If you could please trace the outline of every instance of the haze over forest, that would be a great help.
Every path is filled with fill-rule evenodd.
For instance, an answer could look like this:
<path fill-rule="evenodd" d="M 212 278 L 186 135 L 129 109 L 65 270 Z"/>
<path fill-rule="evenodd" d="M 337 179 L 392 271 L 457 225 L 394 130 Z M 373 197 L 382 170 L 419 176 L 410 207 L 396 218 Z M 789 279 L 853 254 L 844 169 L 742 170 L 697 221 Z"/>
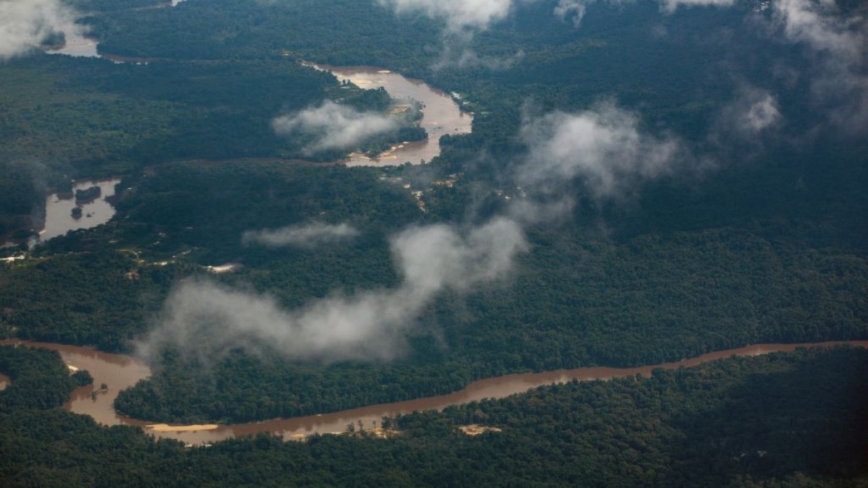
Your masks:
<path fill-rule="evenodd" d="M 184 0 L 0 0 L 0 336 L 0 370 L 10 385 L 0 393 L 0 476 L 4 486 L 345 486 L 860 486 L 868 480 L 868 394 L 864 381 L 868 317 L 868 4 L 860 0 Z M 639 378 L 545 386 L 516 395 L 366 422 L 353 420 L 333 435 L 304 434 L 300 443 L 284 443 L 272 429 L 202 447 L 198 431 L 417 400 L 457 392 L 482 379 L 576 368 L 652 366 L 753 344 L 798 344 L 819 348 L 718 361 Z M 117 364 L 84 373 L 66 346 L 84 346 L 117 355 L 127 372 L 148 371 L 137 383 L 113 375 Z M 103 403 L 121 426 L 100 426 Z"/>

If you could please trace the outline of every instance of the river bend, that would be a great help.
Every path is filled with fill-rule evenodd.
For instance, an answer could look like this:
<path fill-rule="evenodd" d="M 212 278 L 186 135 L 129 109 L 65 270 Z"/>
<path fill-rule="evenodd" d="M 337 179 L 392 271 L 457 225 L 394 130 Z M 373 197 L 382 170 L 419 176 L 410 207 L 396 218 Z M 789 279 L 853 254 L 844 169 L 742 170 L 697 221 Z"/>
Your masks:
<path fill-rule="evenodd" d="M 64 408 L 73 412 L 90 416 L 103 425 L 126 425 L 139 426 L 155 437 L 175 439 L 190 444 L 202 444 L 261 433 L 270 433 L 288 440 L 301 440 L 312 434 L 343 433 L 349 424 L 360 425 L 369 428 L 379 425 L 382 418 L 428 410 L 442 410 L 449 406 L 464 404 L 485 399 L 498 399 L 525 392 L 537 387 L 576 380 L 580 381 L 607 380 L 638 375 L 648 377 L 655 368 L 670 370 L 737 356 L 754 356 L 776 352 L 789 352 L 801 347 L 829 347 L 839 345 L 868 348 L 868 341 L 851 341 L 793 344 L 761 344 L 711 353 L 675 362 L 631 368 L 594 367 L 538 373 L 508 375 L 476 381 L 460 391 L 451 394 L 393 403 L 376 405 L 327 414 L 232 425 L 216 425 L 170 426 L 133 419 L 117 414 L 112 405 L 119 392 L 150 376 L 150 370 L 144 362 L 131 356 L 100 352 L 91 348 L 47 343 L 5 340 L 0 345 L 20 344 L 59 351 L 64 361 L 72 368 L 88 370 L 94 379 L 94 384 L 76 389 Z M 102 384 L 107 386 L 107 390 L 99 390 Z"/>

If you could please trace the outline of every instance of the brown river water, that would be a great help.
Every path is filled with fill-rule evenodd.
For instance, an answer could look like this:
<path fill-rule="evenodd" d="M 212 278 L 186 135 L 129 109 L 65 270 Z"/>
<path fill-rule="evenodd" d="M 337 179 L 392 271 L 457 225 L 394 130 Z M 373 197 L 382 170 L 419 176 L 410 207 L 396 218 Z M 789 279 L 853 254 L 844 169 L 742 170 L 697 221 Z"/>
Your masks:
<path fill-rule="evenodd" d="M 381 68 L 361 66 L 351 66 L 341 67 L 303 63 L 307 66 L 332 73 L 341 81 L 348 81 L 364 89 L 384 88 L 391 97 L 398 100 L 412 100 L 421 103 L 423 116 L 418 124 L 428 132 L 428 139 L 421 141 L 400 143 L 387 151 L 371 158 L 361 153 L 351 153 L 348 158 L 340 162 L 350 166 L 389 166 L 400 165 L 406 162 L 413 164 L 428 162 L 440 155 L 440 140 L 443 135 L 449 134 L 456 135 L 471 133 L 473 117 L 471 113 L 463 112 L 457 102 L 457 97 L 432 87 L 421 80 L 411 79 Z M 117 63 L 133 62 L 138 63 L 146 63 L 151 60 L 133 59 L 110 55 L 100 55 L 97 50 L 98 40 L 68 31 L 66 35 L 66 43 L 60 48 L 48 50 L 49 53 L 79 57 L 98 57 L 105 58 Z M 184 0 L 172 0 L 173 7 Z"/>
<path fill-rule="evenodd" d="M 406 163 L 419 164 L 423 161 L 428 162 L 440 154 L 440 138 L 446 134 L 457 135 L 471 133 L 473 116 L 461 110 L 455 98 L 446 92 L 434 88 L 419 80 L 407 78 L 391 71 L 373 67 L 346 67 L 306 64 L 314 68 L 330 72 L 341 81 L 348 81 L 364 89 L 384 88 L 391 97 L 398 100 L 411 99 L 423 104 L 423 117 L 419 125 L 427 130 L 428 140 L 400 144 L 374 158 L 370 158 L 360 153 L 352 153 L 348 159 L 343 162 L 348 166 L 381 166 L 400 165 Z"/>
<path fill-rule="evenodd" d="M 45 203 L 45 212 L 37 238 L 31 239 L 30 245 L 47 241 L 55 237 L 61 236 L 73 230 L 93 228 L 109 221 L 115 215 L 115 210 L 109 200 L 115 193 L 115 185 L 121 182 L 120 178 L 111 178 L 98 180 L 81 180 L 73 182 L 73 191 L 67 194 L 55 193 L 46 196 Z M 74 197 L 75 190 L 84 190 L 97 185 L 101 191 L 100 196 L 90 201 L 77 201 Z M 72 210 L 77 207 L 81 209 L 81 216 L 77 218 L 72 215 Z M 3 243 L 3 247 L 17 245 L 13 242 Z M 17 258 L 5 258 L 0 261 L 9 261 Z"/>
<path fill-rule="evenodd" d="M 54 237 L 61 236 L 72 230 L 91 228 L 108 222 L 115 213 L 114 207 L 108 202 L 107 198 L 113 196 L 115 192 L 115 185 L 120 182 L 119 178 L 100 180 L 82 180 L 74 183 L 73 190 L 85 190 L 94 186 L 100 187 L 101 193 L 99 197 L 89 202 L 77 202 L 72 195 L 51 194 L 46 198 L 45 211 L 45 219 L 43 228 L 39 233 L 39 241 L 46 241 Z M 71 210 L 76 207 L 82 208 L 82 216 L 76 220 L 71 214 Z"/>
<path fill-rule="evenodd" d="M 301 440 L 312 434 L 343 433 L 350 423 L 368 429 L 380 424 L 382 418 L 428 410 L 441 410 L 449 406 L 464 404 L 485 399 L 503 398 L 541 386 L 572 381 L 608 380 L 638 375 L 649 376 L 654 368 L 672 369 L 695 366 L 707 362 L 737 356 L 754 356 L 776 352 L 788 352 L 800 347 L 826 347 L 845 344 L 855 347 L 868 348 L 868 341 L 831 342 L 800 344 L 762 344 L 716 352 L 676 362 L 632 368 L 595 367 L 539 373 L 510 375 L 480 380 L 455 393 L 396 403 L 376 405 L 333 413 L 244 424 L 226 425 L 168 426 L 124 417 L 114 412 L 113 403 L 119 392 L 150 376 L 150 370 L 143 362 L 130 356 L 99 352 L 91 348 L 56 344 L 5 340 L 0 345 L 21 344 L 60 351 L 63 359 L 70 367 L 89 371 L 94 380 L 94 384 L 76 390 L 64 408 L 73 412 L 90 416 L 103 425 L 130 425 L 142 427 L 154 437 L 174 439 L 191 444 L 204 444 L 241 436 L 269 433 L 279 436 L 286 440 Z M 108 387 L 104 390 L 99 390 L 102 384 Z"/>

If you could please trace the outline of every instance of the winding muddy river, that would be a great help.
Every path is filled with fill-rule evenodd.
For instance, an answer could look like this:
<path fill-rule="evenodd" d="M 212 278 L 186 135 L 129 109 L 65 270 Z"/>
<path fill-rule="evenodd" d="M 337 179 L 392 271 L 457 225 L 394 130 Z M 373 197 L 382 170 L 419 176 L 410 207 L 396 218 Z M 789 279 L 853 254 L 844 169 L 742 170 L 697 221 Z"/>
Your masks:
<path fill-rule="evenodd" d="M 408 401 L 377 405 L 333 413 L 244 424 L 227 425 L 171 426 L 141 421 L 118 415 L 113 408 L 113 403 L 119 392 L 150 376 L 150 370 L 143 362 L 130 356 L 99 352 L 90 348 L 46 343 L 5 340 L 0 345 L 21 344 L 60 351 L 64 361 L 71 367 L 89 371 L 94 380 L 93 385 L 78 388 L 64 407 L 73 412 L 90 416 L 103 425 L 127 425 L 140 426 L 153 436 L 173 439 L 192 444 L 201 444 L 260 433 L 272 433 L 286 440 L 302 440 L 311 434 L 343 433 L 349 424 L 363 425 L 367 430 L 379 424 L 382 418 L 426 410 L 441 410 L 449 406 L 463 404 L 488 398 L 503 398 L 541 386 L 572 381 L 608 380 L 638 375 L 648 377 L 655 368 L 675 369 L 736 356 L 754 356 L 776 352 L 788 352 L 800 347 L 828 347 L 845 344 L 855 347 L 868 348 L 868 341 L 829 342 L 802 344 L 763 344 L 716 352 L 676 362 L 632 368 L 591 367 L 542 373 L 509 375 L 476 381 L 457 393 Z M 105 390 L 99 389 L 103 383 L 107 386 Z"/>
<path fill-rule="evenodd" d="M 421 103 L 423 116 L 418 124 L 426 130 L 428 136 L 427 140 L 401 143 L 372 158 L 360 153 L 351 153 L 348 158 L 340 162 L 350 166 L 392 166 L 406 163 L 417 164 L 428 162 L 440 155 L 440 138 L 446 134 L 454 135 L 469 134 L 472 130 L 473 115 L 461 110 L 458 101 L 458 95 L 452 95 L 432 87 L 421 80 L 407 78 L 399 74 L 381 68 L 362 66 L 333 66 L 302 63 L 312 68 L 332 73 L 340 81 L 348 81 L 364 89 L 384 88 L 393 99 L 415 101 Z M 66 43 L 59 48 L 47 50 L 48 53 L 78 57 L 91 57 L 108 59 L 117 63 L 131 62 L 146 63 L 152 60 L 137 60 L 117 56 L 100 54 L 97 49 L 98 40 L 73 32 L 66 32 Z M 183 0 L 173 0 L 171 6 L 175 6 Z"/>
<path fill-rule="evenodd" d="M 423 117 L 418 124 L 428 132 L 428 139 L 423 141 L 402 143 L 373 158 L 368 157 L 360 153 L 352 153 L 345 163 L 349 166 L 381 166 L 398 165 L 406 163 L 419 164 L 423 161 L 429 162 L 440 153 L 440 138 L 448 134 L 452 135 L 469 134 L 472 128 L 473 115 L 461 110 L 454 97 L 419 80 L 411 79 L 384 69 L 369 67 L 344 67 L 308 64 L 312 67 L 330 72 L 337 77 L 339 81 L 348 81 L 364 89 L 384 88 L 393 99 L 403 100 L 408 99 L 420 102 L 423 106 Z"/>

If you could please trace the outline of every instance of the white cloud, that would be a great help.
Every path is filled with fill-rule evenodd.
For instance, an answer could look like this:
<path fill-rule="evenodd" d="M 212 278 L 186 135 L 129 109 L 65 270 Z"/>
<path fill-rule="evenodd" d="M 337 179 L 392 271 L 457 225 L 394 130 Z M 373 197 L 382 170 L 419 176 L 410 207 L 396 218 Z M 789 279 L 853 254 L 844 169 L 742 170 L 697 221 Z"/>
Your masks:
<path fill-rule="evenodd" d="M 634 114 L 619 108 L 612 103 L 602 103 L 587 111 L 576 114 L 570 114 L 558 111 L 525 122 L 521 134 L 530 151 L 527 162 L 519 168 L 518 180 L 526 185 L 543 187 L 579 177 L 585 180 L 589 189 L 597 198 L 619 197 L 635 183 L 673 173 L 679 163 L 686 161 L 686 153 L 679 142 L 671 137 L 655 137 L 640 130 L 638 117 Z"/>
<path fill-rule="evenodd" d="M 355 237 L 360 233 L 354 228 L 346 224 L 331 225 L 322 223 L 313 223 L 308 225 L 298 226 L 291 226 L 270 230 L 248 231 L 243 234 L 242 243 L 249 245 L 260 245 L 268 247 L 278 247 L 291 246 L 308 248 L 345 241 Z"/>
<path fill-rule="evenodd" d="M 432 69 L 437 70 L 449 67 L 455 67 L 463 69 L 479 67 L 494 71 L 505 70 L 509 69 L 522 61 L 525 55 L 523 51 L 518 51 L 512 56 L 495 57 L 491 56 L 480 56 L 467 47 L 465 40 L 459 39 L 457 40 L 444 38 L 442 54 L 438 62 L 433 65 Z"/>
<path fill-rule="evenodd" d="M 865 34 L 866 22 L 859 16 L 843 17 L 832 0 L 778 0 L 773 3 L 775 21 L 782 29 L 783 34 L 789 41 L 806 45 L 813 52 L 814 66 L 812 88 L 816 103 L 830 106 L 830 119 L 838 126 L 853 132 L 864 132 L 868 126 L 868 42 Z"/>
<path fill-rule="evenodd" d="M 735 0 L 658 0 L 660 3 L 663 10 L 668 13 L 672 13 L 680 7 L 706 7 L 710 6 L 719 7 L 729 7 L 735 4 Z"/>
<path fill-rule="evenodd" d="M 747 109 L 740 117 L 744 127 L 755 133 L 763 130 L 775 124 L 779 121 L 781 116 L 777 106 L 777 99 L 769 93 L 765 92 L 760 95 Z"/>
<path fill-rule="evenodd" d="M 390 7 L 398 14 L 422 14 L 434 18 L 444 20 L 451 31 L 462 31 L 469 28 L 478 29 L 487 29 L 489 25 L 506 17 L 512 9 L 513 0 L 377 0 L 380 4 Z"/>
<path fill-rule="evenodd" d="M 279 117 L 272 121 L 272 127 L 278 135 L 286 135 L 298 133 L 312 136 L 315 140 L 306 147 L 306 151 L 313 152 L 329 149 L 351 149 L 357 147 L 360 143 L 369 138 L 392 131 L 398 128 L 398 122 L 392 118 L 374 112 L 359 112 L 351 107 L 338 104 L 331 101 L 326 101 L 320 107 L 308 109 L 300 112 Z"/>
<path fill-rule="evenodd" d="M 805 42 L 815 49 L 828 52 L 836 56 L 851 60 L 860 59 L 864 54 L 864 35 L 855 23 L 858 19 L 844 19 L 839 17 L 834 2 L 828 0 L 816 2 L 809 0 L 779 0 L 773 3 L 775 13 L 783 24 L 785 36 L 789 39 L 796 42 Z"/>
<path fill-rule="evenodd" d="M 713 129 L 711 137 L 726 136 L 735 136 L 744 140 L 752 140 L 762 133 L 780 124 L 782 120 L 782 116 L 779 110 L 778 100 L 773 94 L 766 90 L 747 85 L 743 85 L 738 89 L 736 97 L 722 109 Z"/>
<path fill-rule="evenodd" d="M 398 14 L 419 14 L 445 21 L 448 30 L 453 33 L 466 33 L 473 30 L 486 30 L 493 24 L 506 18 L 519 3 L 531 4 L 541 0 L 377 0 L 379 4 L 392 8 Z M 587 6 L 597 0 L 559 0 L 552 13 L 562 19 L 572 19 L 573 24 L 578 27 L 583 19 Z M 732 6 L 736 0 L 658 0 L 663 10 L 671 14 L 680 6 Z M 621 3 L 628 0 L 608 0 L 608 3 Z"/>
<path fill-rule="evenodd" d="M 596 0 L 560 0 L 554 10 L 554 14 L 561 19 L 565 20 L 571 17 L 574 27 L 578 28 L 583 20 L 585 13 L 588 4 L 592 3 Z"/>
<path fill-rule="evenodd" d="M 181 348 L 185 352 L 210 357 L 228 349 L 244 346 L 254 349 L 267 345 L 294 359 L 330 361 L 351 360 L 390 360 L 403 352 L 407 333 L 424 309 L 437 294 L 445 290 L 466 291 L 476 285 L 503 277 L 512 269 L 515 256 L 528 248 L 521 227 L 511 219 L 498 218 L 482 226 L 462 232 L 444 225 L 409 228 L 394 237 L 391 244 L 393 257 L 402 277 L 402 283 L 396 288 L 365 291 L 349 296 L 337 295 L 313 301 L 306 306 L 295 310 L 283 309 L 273 297 L 230 289 L 207 281 L 187 281 L 174 290 L 166 302 L 160 324 L 140 346 L 139 353 L 148 357 L 167 344 Z"/>
<path fill-rule="evenodd" d="M 506 18 L 513 9 L 514 0 L 377 0 L 379 4 L 390 8 L 398 15 L 416 14 L 444 21 L 446 26 L 441 36 L 442 50 L 440 58 L 431 68 L 437 70 L 454 66 L 460 68 L 482 67 L 495 70 L 506 69 L 512 66 L 516 61 L 520 61 L 524 54 L 520 51 L 512 56 L 501 57 L 479 56 L 469 47 L 475 32 L 488 29 L 491 25 Z M 529 3 L 537 0 L 522 0 Z"/>
<path fill-rule="evenodd" d="M 78 15 L 75 11 L 58 0 L 0 0 L 0 59 L 7 59 L 24 54 L 28 51 L 38 46 L 52 34 L 64 32 L 70 35 L 74 33 L 81 34 L 84 27 L 74 24 Z"/>
<path fill-rule="evenodd" d="M 540 0 L 376 0 L 382 5 L 390 7 L 398 14 L 421 14 L 432 18 L 444 20 L 450 33 L 466 33 L 472 30 L 487 30 L 491 25 L 508 17 L 518 3 L 530 4 Z M 563 19 L 572 16 L 574 24 L 578 26 L 585 12 L 585 6 L 596 0 L 559 0 L 553 13 Z"/>

